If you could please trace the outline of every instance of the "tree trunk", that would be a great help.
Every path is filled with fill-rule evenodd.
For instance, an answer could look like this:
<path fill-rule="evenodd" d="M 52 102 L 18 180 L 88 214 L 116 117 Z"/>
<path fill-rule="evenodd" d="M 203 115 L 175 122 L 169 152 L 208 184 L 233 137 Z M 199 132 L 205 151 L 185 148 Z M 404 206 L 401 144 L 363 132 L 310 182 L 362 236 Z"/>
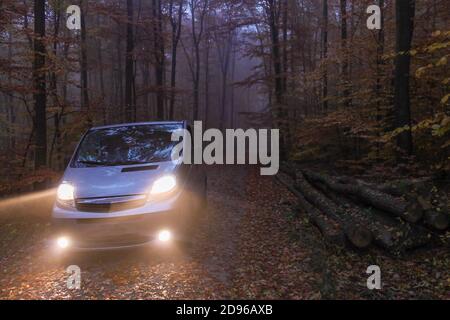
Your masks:
<path fill-rule="evenodd" d="M 322 110 L 326 114 L 328 110 L 328 76 L 327 69 L 328 47 L 328 0 L 323 0 L 323 4 L 322 19 L 323 19 L 322 26 L 322 53 L 323 73 L 322 96 Z"/>
<path fill-rule="evenodd" d="M 232 55 L 231 76 L 231 87 L 230 92 L 231 90 L 230 103 L 230 128 L 234 128 L 235 126 L 235 89 L 234 84 L 235 78 L 236 60 L 236 56 L 237 48 L 234 48 L 234 46 L 232 43 Z"/>
<path fill-rule="evenodd" d="M 143 81 L 143 85 L 145 89 L 145 92 L 143 96 L 144 104 L 144 114 L 146 118 L 150 118 L 152 113 L 153 108 L 151 108 L 149 96 L 149 92 L 148 90 L 151 84 L 150 73 L 150 62 L 147 60 L 145 60 L 142 65 Z"/>
<path fill-rule="evenodd" d="M 283 78 L 282 76 L 283 82 L 282 87 L 283 93 L 286 93 L 287 89 L 287 84 L 288 62 L 288 49 L 287 51 L 288 45 L 288 0 L 281 0 L 283 1 L 282 6 L 282 23 L 283 45 Z"/>
<path fill-rule="evenodd" d="M 134 40 L 133 19 L 134 11 L 133 0 L 127 0 L 127 18 L 126 39 L 125 78 L 126 76 L 125 85 L 125 100 L 126 116 L 127 122 L 132 122 L 136 120 L 136 107 L 133 103 L 133 88 L 135 80 L 134 79 Z"/>
<path fill-rule="evenodd" d="M 210 58 L 210 50 L 209 35 L 209 31 L 205 43 L 205 76 L 204 80 L 205 102 L 205 111 L 204 115 L 205 127 L 208 128 L 209 126 L 209 115 L 210 117 L 209 110 L 209 101 L 210 83 L 209 85 L 210 77 L 210 68 L 209 64 Z"/>
<path fill-rule="evenodd" d="M 341 16 L 341 40 L 342 60 L 342 64 L 341 77 L 343 86 L 342 90 L 342 94 L 345 106 L 348 107 L 351 105 L 350 94 L 349 85 L 350 87 L 348 56 L 347 43 L 348 39 L 347 24 L 347 0 L 340 0 Z"/>
<path fill-rule="evenodd" d="M 67 133 L 60 130 L 56 139 L 56 149 L 58 170 L 63 170 L 66 164 L 65 160 L 68 156 L 63 153 L 63 141 L 66 141 Z M 69 76 L 67 71 L 64 75 L 64 80 L 62 84 L 62 102 L 59 121 L 60 122 L 59 126 L 63 128 L 66 123 L 65 110 L 67 104 L 68 84 L 68 80 Z M 69 54 L 70 44 L 66 37 L 66 40 L 64 41 L 63 58 L 67 59 Z"/>
<path fill-rule="evenodd" d="M 183 6 L 183 0 L 179 0 L 179 3 L 177 15 L 177 20 L 173 16 L 173 0 L 171 0 L 170 5 L 170 15 L 172 30 L 172 41 L 171 72 L 170 87 L 171 85 L 170 95 L 169 116 L 169 120 L 174 120 L 174 113 L 176 82 L 176 77 L 177 55 L 177 49 L 181 33 L 182 22 Z"/>
<path fill-rule="evenodd" d="M 156 64 L 155 67 L 156 95 L 156 100 L 157 116 L 158 120 L 164 120 L 164 104 L 165 100 L 164 83 L 165 59 L 165 53 L 163 32 L 162 21 L 162 8 L 160 0 L 153 0 L 152 5 L 152 10 L 154 22 L 153 21 L 154 29 L 153 27 L 154 39 L 154 51 Z"/>
<path fill-rule="evenodd" d="M 45 0 L 34 0 L 34 40 L 33 45 L 34 49 L 33 77 L 34 95 L 33 93 L 34 102 L 35 120 L 34 118 L 35 138 L 35 157 L 34 161 L 35 169 L 38 169 L 47 165 L 47 132 L 46 109 L 46 74 L 45 70 L 46 58 L 46 50 L 44 41 L 45 33 Z"/>
<path fill-rule="evenodd" d="M 8 141 L 8 145 L 11 150 L 15 150 L 16 146 L 16 131 L 15 127 L 16 121 L 16 113 L 15 106 L 13 100 L 13 96 L 9 94 L 7 101 L 7 110 L 6 108 L 8 122 L 7 133 Z M 12 34 L 9 35 L 8 56 L 8 61 L 11 61 L 13 56 L 12 43 Z M 12 71 L 10 68 L 8 71 L 8 85 L 12 87 L 13 79 L 12 75 Z"/>
<path fill-rule="evenodd" d="M 88 2 L 85 0 L 80 0 L 81 16 L 81 108 L 86 112 L 87 120 L 87 125 L 91 127 L 92 121 L 90 111 L 90 106 L 88 88 L 88 67 L 87 54 L 86 31 L 85 15 L 87 12 L 87 8 Z"/>
<path fill-rule="evenodd" d="M 283 96 L 283 81 L 281 57 L 280 51 L 279 28 L 279 20 L 278 15 L 276 12 L 276 5 L 275 0 L 267 0 L 267 10 L 269 29 L 270 29 L 272 62 L 275 82 L 275 95 L 276 107 L 274 111 L 277 124 L 277 126 L 280 130 L 280 158 L 285 160 L 287 149 L 287 130 L 285 120 L 286 120 Z"/>
<path fill-rule="evenodd" d="M 279 39 L 279 28 L 277 18 L 275 11 L 276 10 L 274 0 L 268 0 L 269 6 L 268 10 L 271 41 L 272 59 L 273 66 L 274 70 L 275 86 L 275 95 L 277 104 L 282 104 L 283 84 L 281 64 L 280 48 Z"/>
<path fill-rule="evenodd" d="M 52 106 L 55 111 L 53 116 L 54 118 L 54 133 L 48 157 L 48 164 L 51 169 L 53 162 L 53 155 L 55 147 L 60 141 L 57 141 L 60 136 L 60 119 L 62 112 L 58 109 L 62 106 L 59 101 L 58 90 L 58 78 L 56 72 L 56 64 L 58 53 L 58 41 L 61 11 L 60 7 L 62 2 L 56 1 L 54 9 L 53 25 L 54 29 L 53 38 L 53 48 L 52 53 L 54 62 L 52 66 L 52 70 L 50 78 L 50 90 L 52 98 Z"/>
<path fill-rule="evenodd" d="M 227 91 L 227 87 L 229 67 L 230 55 L 232 50 L 233 36 L 232 32 L 230 31 L 226 40 L 216 35 L 215 38 L 220 66 L 221 76 L 221 93 L 220 104 L 221 108 L 220 117 L 220 126 L 223 132 L 225 128 L 226 120 L 226 110 L 227 98 L 228 94 Z"/>
<path fill-rule="evenodd" d="M 193 121 L 199 120 L 199 92 L 200 72 L 200 59 L 199 48 L 197 47 L 196 46 L 195 51 L 196 60 L 195 75 L 196 75 L 193 82 L 193 93 L 194 97 L 193 102 Z"/>
<path fill-rule="evenodd" d="M 97 55 L 99 71 L 99 78 L 101 95 L 102 105 L 102 112 L 103 124 L 106 125 L 107 123 L 107 116 L 108 118 L 106 103 L 105 104 L 105 99 L 106 95 L 105 90 L 104 73 L 103 68 L 103 56 L 102 51 L 103 51 L 101 38 L 98 39 L 97 48 Z M 100 17 L 99 13 L 98 15 L 97 13 L 97 27 L 101 27 Z"/>
<path fill-rule="evenodd" d="M 193 120 L 199 120 L 199 97 L 200 75 L 200 42 L 201 44 L 204 28 L 204 21 L 208 6 L 209 2 L 208 0 L 203 0 L 202 2 L 194 0 L 190 0 L 189 4 L 189 8 L 191 13 L 191 24 L 193 45 L 194 49 L 195 61 L 195 67 L 191 70 L 193 78 Z M 200 12 L 197 11 L 200 5 L 201 5 Z M 197 24 L 198 23 L 199 30 L 197 34 Z"/>
<path fill-rule="evenodd" d="M 397 145 L 405 156 L 413 154 L 413 145 L 411 129 L 410 94 L 409 90 L 410 84 L 410 71 L 411 57 L 410 53 L 414 27 L 415 5 L 415 0 L 397 0 L 395 4 L 396 6 L 396 47 L 395 74 L 395 96 L 394 100 L 395 114 L 395 123 L 397 128 L 404 128 L 406 129 L 397 136 Z"/>
<path fill-rule="evenodd" d="M 377 134 L 378 138 L 380 138 L 382 134 L 382 117 L 381 110 L 382 102 L 381 104 L 382 90 L 382 81 L 381 79 L 382 75 L 383 59 L 385 43 L 384 24 L 384 0 L 378 0 L 378 5 L 381 10 L 381 28 L 378 32 L 377 47 L 376 70 L 376 83 L 375 87 L 376 107 L 376 121 L 378 129 Z M 381 158 L 380 157 L 381 149 L 381 144 L 377 140 L 376 145 L 377 159 Z"/>

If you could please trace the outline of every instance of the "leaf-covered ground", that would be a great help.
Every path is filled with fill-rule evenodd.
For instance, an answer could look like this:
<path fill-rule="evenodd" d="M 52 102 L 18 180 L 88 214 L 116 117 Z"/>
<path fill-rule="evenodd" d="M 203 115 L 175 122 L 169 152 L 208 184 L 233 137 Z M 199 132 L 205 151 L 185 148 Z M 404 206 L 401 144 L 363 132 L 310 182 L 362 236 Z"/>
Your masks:
<path fill-rule="evenodd" d="M 49 248 L 48 241 L 51 236 L 46 202 L 51 202 L 51 197 L 33 199 L 0 206 L 0 299 L 7 299 L 247 299 L 373 299 L 450 298 L 450 253 L 444 248 L 417 251 L 401 258 L 390 257 L 375 249 L 365 252 L 346 250 L 338 251 L 335 247 L 325 245 L 316 229 L 310 225 L 303 214 L 292 210 L 295 198 L 272 177 L 261 177 L 257 168 L 223 167 L 209 168 L 208 213 L 196 229 L 194 244 L 165 247 L 152 246 L 137 250 L 73 255 L 61 261 Z M 382 272 L 383 290 L 371 291 L 366 288 L 366 268 L 374 264 L 379 265 Z M 82 270 L 81 290 L 67 290 L 65 267 L 77 264 Z"/>

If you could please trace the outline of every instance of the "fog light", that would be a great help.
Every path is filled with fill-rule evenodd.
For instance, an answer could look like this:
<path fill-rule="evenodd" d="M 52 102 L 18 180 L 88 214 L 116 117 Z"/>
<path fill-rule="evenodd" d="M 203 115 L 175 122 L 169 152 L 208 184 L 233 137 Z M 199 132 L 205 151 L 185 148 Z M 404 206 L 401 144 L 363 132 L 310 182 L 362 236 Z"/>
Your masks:
<path fill-rule="evenodd" d="M 70 240 L 66 237 L 59 237 L 57 240 L 57 246 L 62 249 L 65 249 L 70 246 Z"/>
<path fill-rule="evenodd" d="M 166 242 L 170 240 L 171 239 L 171 235 L 170 231 L 164 230 L 165 231 L 160 231 L 158 235 L 158 237 L 159 241 L 164 242 Z"/>

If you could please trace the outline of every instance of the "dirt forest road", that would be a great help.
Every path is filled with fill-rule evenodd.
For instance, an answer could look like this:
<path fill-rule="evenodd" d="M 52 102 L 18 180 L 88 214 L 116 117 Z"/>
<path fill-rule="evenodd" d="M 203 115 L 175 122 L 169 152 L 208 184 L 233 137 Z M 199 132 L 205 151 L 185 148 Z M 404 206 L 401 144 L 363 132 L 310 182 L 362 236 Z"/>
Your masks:
<path fill-rule="evenodd" d="M 208 168 L 208 214 L 199 225 L 192 246 L 176 245 L 169 247 L 152 246 L 134 250 L 72 255 L 61 263 L 47 246 L 51 233 L 47 207 L 51 200 L 51 196 L 33 198 L 0 205 L 0 299 L 301 299 L 340 298 L 359 299 L 394 298 L 446 298 L 447 290 L 449 253 L 419 252 L 403 260 L 394 260 L 375 250 L 368 252 L 340 251 L 323 243 L 317 230 L 309 224 L 301 212 L 294 210 L 295 200 L 290 193 L 272 177 L 261 177 L 257 168 L 240 166 Z M 366 268 L 373 264 L 379 264 L 383 271 L 383 290 L 369 291 L 366 286 Z M 66 283 L 68 275 L 65 268 L 70 265 L 78 265 L 81 269 L 81 286 L 80 290 L 68 289 Z M 437 260 L 425 258 L 437 254 L 441 257 Z"/>

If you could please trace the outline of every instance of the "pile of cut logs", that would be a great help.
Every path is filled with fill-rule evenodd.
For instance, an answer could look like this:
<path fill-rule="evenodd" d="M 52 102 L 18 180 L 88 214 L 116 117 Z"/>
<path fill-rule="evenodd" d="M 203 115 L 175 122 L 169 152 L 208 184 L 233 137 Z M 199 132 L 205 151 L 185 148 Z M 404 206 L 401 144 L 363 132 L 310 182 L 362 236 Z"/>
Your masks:
<path fill-rule="evenodd" d="M 297 198 L 299 207 L 308 217 L 309 221 L 319 229 L 325 240 L 333 244 L 344 246 L 350 244 L 357 248 L 366 248 L 373 244 L 377 245 L 394 254 L 400 254 L 410 249 L 432 243 L 447 244 L 443 239 L 449 226 L 450 216 L 447 200 L 438 202 L 433 200 L 428 189 L 430 185 L 429 179 L 413 179 L 382 184 L 374 184 L 353 178 L 332 176 L 309 170 L 302 170 L 293 165 L 285 163 L 277 177 Z"/>

